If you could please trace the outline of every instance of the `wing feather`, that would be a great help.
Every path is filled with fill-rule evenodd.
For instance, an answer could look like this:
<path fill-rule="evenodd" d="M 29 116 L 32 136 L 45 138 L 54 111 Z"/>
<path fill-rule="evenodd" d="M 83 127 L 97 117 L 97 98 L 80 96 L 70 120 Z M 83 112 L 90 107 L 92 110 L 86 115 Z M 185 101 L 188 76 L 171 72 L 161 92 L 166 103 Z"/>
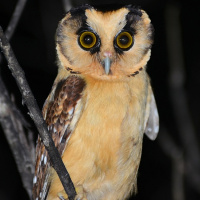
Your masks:
<path fill-rule="evenodd" d="M 50 134 L 51 134 L 56 147 L 61 155 L 61 157 L 63 153 L 71 134 L 73 131 L 70 125 L 74 115 L 76 115 L 76 122 L 72 122 L 76 124 L 80 115 L 77 118 L 76 111 L 76 107 L 77 103 L 81 101 L 82 92 L 85 86 L 84 80 L 78 76 L 72 75 L 56 84 L 54 86 L 50 95 L 51 96 L 53 92 L 53 97 L 48 97 L 43 108 L 43 115 L 46 121 L 48 128 Z M 36 160 L 35 175 L 33 181 L 33 200 L 43 200 L 46 198 L 50 184 L 49 177 L 50 179 L 50 170 L 51 166 L 48 154 L 39 136 L 38 138 L 36 152 L 37 157 Z M 78 109 L 77 111 L 79 114 L 80 112 Z"/>
<path fill-rule="evenodd" d="M 159 128 L 159 117 L 156 103 L 154 95 L 152 90 L 150 86 L 149 88 L 148 101 L 148 108 L 147 115 L 146 119 L 147 119 L 145 131 L 145 133 L 149 139 L 154 140 L 155 140 L 158 134 Z"/>

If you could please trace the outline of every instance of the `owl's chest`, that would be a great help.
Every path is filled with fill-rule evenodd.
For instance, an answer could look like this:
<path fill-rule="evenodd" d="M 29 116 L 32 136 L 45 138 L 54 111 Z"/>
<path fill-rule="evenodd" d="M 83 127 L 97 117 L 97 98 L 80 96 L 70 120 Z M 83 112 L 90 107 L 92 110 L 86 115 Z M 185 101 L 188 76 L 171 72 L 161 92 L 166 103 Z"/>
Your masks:
<path fill-rule="evenodd" d="M 92 135 L 100 131 L 102 135 L 104 131 L 106 135 L 110 133 L 113 137 L 114 131 L 117 135 L 116 130 L 120 131 L 120 127 L 126 115 L 131 115 L 128 108 L 134 105 L 130 105 L 131 95 L 130 89 L 124 84 L 113 84 L 109 83 L 105 84 L 101 83 L 95 84 L 97 85 L 89 86 L 86 90 L 84 96 L 86 100 L 82 116 L 81 115 L 82 120 L 87 123 L 89 129 L 95 129 L 90 134 Z"/>
<path fill-rule="evenodd" d="M 83 108 L 82 113 L 72 136 L 75 139 L 72 141 L 76 142 L 81 140 L 83 148 L 85 147 L 90 148 L 94 153 L 98 154 L 102 150 L 104 154 L 106 150 L 110 154 L 118 152 L 121 145 L 122 138 L 128 134 L 133 134 L 133 125 L 137 124 L 137 118 L 138 113 L 141 108 L 141 104 L 138 99 L 134 96 L 132 91 L 129 85 L 124 83 L 106 83 L 101 82 L 93 84 L 87 86 L 84 92 L 83 97 L 84 104 Z M 113 147 L 109 149 L 110 145 Z"/>
<path fill-rule="evenodd" d="M 138 137 L 143 116 L 141 110 L 142 110 L 143 100 L 138 98 L 138 94 L 133 92 L 134 87 L 130 88 L 128 84 L 115 83 L 117 84 L 103 83 L 101 82 L 97 84 L 87 85 L 83 94 L 81 102 L 82 102 L 82 111 L 75 127 L 63 156 L 63 160 L 75 182 L 80 182 L 80 180 L 93 179 L 99 178 L 99 184 L 100 184 L 105 173 L 109 172 L 109 177 L 114 178 L 116 171 L 120 171 L 120 173 L 127 170 L 133 163 L 127 161 L 133 153 L 134 148 L 133 147 Z M 81 175 L 76 173 L 78 166 L 81 166 Z M 125 163 L 121 169 L 120 163 Z M 138 90 L 140 94 L 144 90 Z"/>

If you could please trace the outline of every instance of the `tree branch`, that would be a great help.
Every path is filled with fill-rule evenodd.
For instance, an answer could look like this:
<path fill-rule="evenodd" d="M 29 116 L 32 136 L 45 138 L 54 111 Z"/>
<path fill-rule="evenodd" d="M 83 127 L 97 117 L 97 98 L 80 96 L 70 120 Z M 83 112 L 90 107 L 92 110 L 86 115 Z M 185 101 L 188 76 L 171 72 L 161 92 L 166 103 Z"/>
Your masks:
<path fill-rule="evenodd" d="M 27 0 L 20 0 L 18 1 L 12 16 L 8 26 L 5 32 L 5 34 L 8 40 L 10 40 L 14 32 L 19 20 L 25 5 Z"/>
<path fill-rule="evenodd" d="M 25 6 L 27 0 L 18 0 L 17 4 L 13 13 L 10 20 L 6 30 L 5 33 L 6 36 L 8 40 L 9 41 L 14 33 L 16 28 L 21 15 Z M 0 53 L 0 64 L 2 60 L 1 55 Z"/>
<path fill-rule="evenodd" d="M 66 13 L 71 9 L 72 5 L 70 0 L 62 0 L 64 9 Z"/>
<path fill-rule="evenodd" d="M 27 192 L 29 199 L 32 199 L 32 181 L 34 172 L 35 158 L 35 146 L 33 136 L 33 132 L 29 129 L 29 125 L 21 113 L 15 105 L 14 101 L 11 101 L 8 93 L 4 83 L 0 75 L 0 121 L 2 129 L 4 130 L 5 136 L 10 147 L 18 169 L 24 187 Z M 5 33 L 9 41 L 10 40 L 15 30 L 21 15 L 25 6 L 26 0 L 19 0 L 16 6 L 8 25 Z M 0 65 L 1 63 L 1 58 L 2 54 L 0 54 Z"/>
<path fill-rule="evenodd" d="M 29 113 L 35 124 L 39 132 L 41 138 L 45 147 L 47 150 L 53 166 L 59 177 L 68 196 L 69 200 L 73 200 L 74 199 L 76 194 L 74 186 L 68 173 L 63 163 L 59 153 L 55 146 L 53 141 L 49 133 L 48 134 L 47 126 L 43 118 L 40 110 L 33 95 L 27 82 L 23 71 L 19 65 L 17 61 L 9 43 L 3 32 L 2 28 L 0 26 L 0 47 L 2 50 L 7 60 L 9 69 L 10 69 L 16 81 L 22 95 L 22 97 L 24 101 L 27 106 L 30 113 Z"/>
<path fill-rule="evenodd" d="M 22 120 L 21 116 L 17 109 L 12 102 L 11 102 L 4 84 L 0 76 L 0 122 L 5 134 L 7 140 L 11 149 L 17 165 L 17 167 L 21 177 L 23 185 L 26 190 L 28 194 L 30 199 L 31 199 L 32 193 L 32 180 L 34 172 L 34 167 L 35 157 L 32 153 L 36 151 L 33 147 L 33 140 L 32 140 L 28 142 L 25 136 L 24 127 L 27 129 L 28 122 L 27 124 L 24 119 Z M 28 130 L 29 134 L 32 135 L 34 134 L 29 131 L 31 130 Z"/>

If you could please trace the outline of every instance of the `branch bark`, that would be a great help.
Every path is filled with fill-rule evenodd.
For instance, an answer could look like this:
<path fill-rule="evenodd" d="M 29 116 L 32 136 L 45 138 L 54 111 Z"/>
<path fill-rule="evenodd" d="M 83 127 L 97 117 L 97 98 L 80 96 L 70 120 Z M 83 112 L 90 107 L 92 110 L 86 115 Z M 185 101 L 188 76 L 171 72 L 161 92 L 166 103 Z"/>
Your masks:
<path fill-rule="evenodd" d="M 66 13 L 71 9 L 72 5 L 71 1 L 69 0 L 62 0 L 64 9 Z"/>
<path fill-rule="evenodd" d="M 27 0 L 20 0 L 18 1 L 12 16 L 8 26 L 5 32 L 5 34 L 8 40 L 10 40 L 15 30 L 21 15 Z"/>
<path fill-rule="evenodd" d="M 32 199 L 32 181 L 34 172 L 35 158 L 35 145 L 33 137 L 33 132 L 29 129 L 29 125 L 15 105 L 14 101 L 12 101 L 7 91 L 7 89 L 0 75 L 0 120 L 1 126 L 3 130 L 8 143 L 10 147 L 16 163 L 23 185 L 30 199 Z M 15 31 L 19 20 L 22 13 L 27 0 L 19 0 L 17 3 L 5 33 L 9 41 L 10 40 Z M 0 54 L 0 65 L 2 60 L 1 59 L 2 54 Z"/>
<path fill-rule="evenodd" d="M 34 172 L 34 166 L 35 158 L 34 154 L 35 150 L 34 148 L 33 139 L 32 139 L 28 141 L 26 137 L 25 136 L 25 128 L 28 132 L 29 137 L 33 135 L 33 134 L 28 128 L 28 123 L 23 118 L 20 113 L 10 99 L 4 84 L 0 76 L 0 122 L 5 134 L 7 140 L 11 149 L 17 165 L 17 167 L 21 177 L 23 185 L 26 190 L 28 194 L 30 199 L 31 199 L 32 193 L 32 180 Z"/>
<path fill-rule="evenodd" d="M 47 126 L 43 118 L 40 110 L 33 95 L 27 82 L 23 71 L 19 65 L 19 64 L 6 37 L 5 36 L 1 27 L 0 28 L 0 48 L 2 49 L 3 53 L 7 60 L 9 69 L 10 69 L 16 81 L 22 95 L 22 97 L 24 101 L 27 106 L 30 113 L 29 113 L 35 124 L 42 140 L 47 150 L 51 160 L 51 162 L 61 181 L 66 192 L 68 196 L 69 200 L 73 200 L 74 199 L 76 194 L 75 189 L 68 172 L 67 171 L 63 163 L 59 153 L 55 146 L 53 141 L 49 133 L 48 134 Z"/>
<path fill-rule="evenodd" d="M 14 33 L 18 23 L 21 15 L 25 6 L 27 0 L 18 0 L 17 4 L 13 13 L 10 20 L 6 30 L 5 32 L 6 38 L 7 36 L 8 42 L 10 40 Z M 0 64 L 2 60 L 1 55 L 0 53 Z"/>

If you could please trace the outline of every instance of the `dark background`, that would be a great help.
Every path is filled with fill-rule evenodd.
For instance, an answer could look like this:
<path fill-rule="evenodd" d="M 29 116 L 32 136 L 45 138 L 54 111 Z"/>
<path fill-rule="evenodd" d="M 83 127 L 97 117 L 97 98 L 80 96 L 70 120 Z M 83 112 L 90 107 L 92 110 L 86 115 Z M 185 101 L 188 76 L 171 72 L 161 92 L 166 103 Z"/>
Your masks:
<path fill-rule="evenodd" d="M 184 1 L 172 0 L 159 1 L 159 0 L 135 0 L 130 1 L 123 1 L 124 4 L 140 5 L 149 15 L 155 28 L 155 41 L 152 50 L 151 60 L 149 61 L 147 70 L 151 78 L 160 117 L 160 130 L 158 138 L 152 142 L 145 136 L 141 163 L 138 176 L 138 194 L 131 199 L 144 200 L 145 199 L 154 200 L 183 200 L 185 199 L 196 200 L 200 199 L 200 162 L 199 151 L 200 137 L 198 133 L 200 132 L 200 89 L 200 50 L 200 39 L 199 41 L 200 31 L 199 27 L 200 21 L 200 11 L 197 0 Z M 58 22 L 63 18 L 66 12 L 62 0 L 28 0 L 15 32 L 10 41 L 18 61 L 25 72 L 28 81 L 38 103 L 41 109 L 46 98 L 50 90 L 57 73 L 54 37 Z M 18 200 L 29 199 L 22 186 L 12 154 L 3 133 L 2 129 L 0 129 L 0 168 L 1 172 L 0 185 L 0 199 L 4 200 Z M 10 72 L 7 68 L 7 64 L 4 58 L 1 62 L 0 73 L 10 93 L 15 96 L 16 103 L 19 108 L 34 127 L 32 122 L 27 114 L 27 109 L 22 106 L 22 101 L 20 93 Z M 15 7 L 17 1 L 13 0 L 0 0 L 0 24 L 5 31 Z M 85 1 L 76 0 L 71 3 L 75 6 L 85 3 L 96 4 L 123 3 L 117 0 Z"/>

